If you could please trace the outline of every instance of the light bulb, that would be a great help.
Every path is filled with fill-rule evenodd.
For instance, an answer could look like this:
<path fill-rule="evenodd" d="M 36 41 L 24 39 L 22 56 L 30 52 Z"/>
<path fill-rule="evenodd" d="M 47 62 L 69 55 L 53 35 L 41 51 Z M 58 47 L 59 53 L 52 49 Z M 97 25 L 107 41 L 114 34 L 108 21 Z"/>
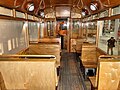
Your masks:
<path fill-rule="evenodd" d="M 27 9 L 29 11 L 34 11 L 34 4 L 33 3 L 29 3 Z"/>
<path fill-rule="evenodd" d="M 96 5 L 92 4 L 94 3 L 91 3 L 90 8 L 92 11 L 98 10 L 97 9 Z"/>

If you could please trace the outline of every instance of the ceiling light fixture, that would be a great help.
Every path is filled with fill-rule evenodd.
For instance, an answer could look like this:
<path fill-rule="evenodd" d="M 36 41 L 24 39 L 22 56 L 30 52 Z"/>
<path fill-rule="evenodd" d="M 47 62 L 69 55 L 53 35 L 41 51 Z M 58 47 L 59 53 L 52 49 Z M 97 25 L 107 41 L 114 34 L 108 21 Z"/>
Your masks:
<path fill-rule="evenodd" d="M 99 8 L 99 3 L 96 1 L 92 2 L 91 1 L 90 8 L 93 12 L 94 11 L 98 10 Z"/>
<path fill-rule="evenodd" d="M 82 16 L 88 15 L 88 10 L 84 8 L 83 8 L 81 12 Z"/>
<path fill-rule="evenodd" d="M 84 11 L 82 11 L 82 15 L 85 16 L 86 15 Z"/>
<path fill-rule="evenodd" d="M 41 12 L 40 14 L 43 18 L 44 16 L 44 12 Z"/>
<path fill-rule="evenodd" d="M 44 10 L 39 10 L 38 15 L 42 18 L 46 17 L 45 16 Z"/>
<path fill-rule="evenodd" d="M 34 3 L 31 2 L 30 4 L 30 1 L 27 5 L 27 11 L 31 11 L 30 12 L 34 11 Z"/>

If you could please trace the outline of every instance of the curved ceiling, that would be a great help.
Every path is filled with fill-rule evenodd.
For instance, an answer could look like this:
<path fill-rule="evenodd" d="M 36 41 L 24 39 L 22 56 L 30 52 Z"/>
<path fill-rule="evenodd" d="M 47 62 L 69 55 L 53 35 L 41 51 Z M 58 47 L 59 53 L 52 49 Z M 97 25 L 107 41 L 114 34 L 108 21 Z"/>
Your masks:
<path fill-rule="evenodd" d="M 52 8 L 55 12 L 55 9 L 56 7 L 67 6 L 71 8 L 72 11 L 72 8 L 77 8 L 75 12 L 77 13 L 81 12 L 82 9 L 85 8 L 89 11 L 89 14 L 92 14 L 100 11 L 106 8 L 118 5 L 119 3 L 120 5 L 120 0 L 0 0 L 0 5 L 6 7 L 18 10 L 19 11 L 25 12 L 30 14 L 37 15 L 38 15 L 39 10 L 43 9 Z M 98 2 L 100 6 L 98 7 L 100 7 L 99 10 L 95 11 L 91 11 L 89 7 L 91 2 L 94 2 L 92 1 L 96 1 Z M 29 1 L 30 2 L 34 3 L 35 8 L 33 12 L 28 12 L 26 9 L 26 5 Z"/>

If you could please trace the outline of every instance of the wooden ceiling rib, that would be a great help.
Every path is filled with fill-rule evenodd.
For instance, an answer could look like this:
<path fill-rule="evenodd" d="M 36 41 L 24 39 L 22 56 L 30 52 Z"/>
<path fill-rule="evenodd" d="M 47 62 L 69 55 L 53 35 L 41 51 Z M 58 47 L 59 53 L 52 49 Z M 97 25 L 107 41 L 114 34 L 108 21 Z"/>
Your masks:
<path fill-rule="evenodd" d="M 14 8 L 14 1 L 16 0 L 0 0 L 0 5 L 3 6 L 10 8 Z M 16 5 L 21 5 L 22 4 L 24 0 L 19 1 L 17 0 L 16 3 Z"/>
<path fill-rule="evenodd" d="M 3 6 L 9 8 L 15 9 L 22 12 L 31 13 L 29 14 L 37 15 L 39 10 L 41 9 L 40 6 L 42 4 L 40 4 L 42 0 L 0 0 L 0 6 Z M 89 8 L 90 3 L 94 0 L 43 0 L 45 4 L 45 8 L 43 9 L 48 8 L 49 8 L 53 7 L 51 8 L 55 7 L 53 8 L 60 6 L 66 6 L 74 8 L 75 7 L 79 9 L 85 8 L 88 9 L 88 10 L 90 13 L 91 14 L 96 12 L 92 12 Z M 100 8 L 99 12 L 100 11 L 106 8 L 111 7 L 118 5 L 120 5 L 120 0 L 95 0 L 93 1 L 98 1 L 100 4 Z M 35 8 L 34 12 L 27 12 L 25 7 L 26 3 L 27 3 L 29 2 L 33 2 L 35 6 Z M 98 12 L 97 10 L 96 14 Z"/>

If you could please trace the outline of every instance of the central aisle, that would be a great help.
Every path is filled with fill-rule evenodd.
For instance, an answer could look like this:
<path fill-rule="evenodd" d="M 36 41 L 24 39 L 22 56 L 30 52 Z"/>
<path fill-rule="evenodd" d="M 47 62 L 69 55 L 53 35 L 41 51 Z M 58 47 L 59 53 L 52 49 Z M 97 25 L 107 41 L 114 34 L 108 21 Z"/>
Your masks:
<path fill-rule="evenodd" d="M 63 51 L 61 55 L 61 61 L 60 76 L 60 80 L 58 86 L 58 90 L 85 90 L 83 89 L 82 78 L 80 76 L 80 72 L 77 66 L 77 63 L 75 59 L 76 59 L 75 54 L 73 53 L 68 53 L 64 51 Z"/>

